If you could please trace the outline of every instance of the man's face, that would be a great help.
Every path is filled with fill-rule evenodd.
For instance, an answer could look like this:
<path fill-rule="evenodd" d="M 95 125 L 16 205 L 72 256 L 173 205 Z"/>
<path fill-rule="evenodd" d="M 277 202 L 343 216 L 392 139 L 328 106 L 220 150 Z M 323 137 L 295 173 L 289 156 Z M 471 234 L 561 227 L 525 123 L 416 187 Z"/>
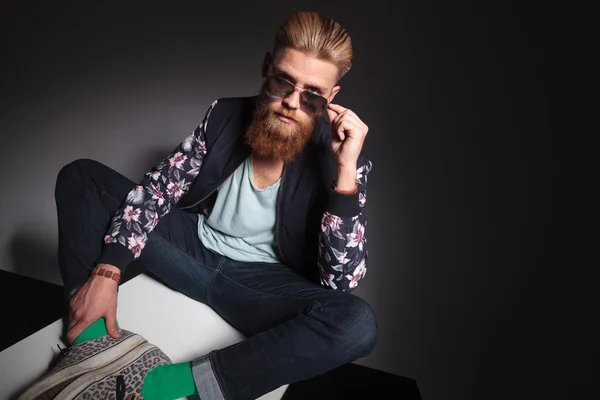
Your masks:
<path fill-rule="evenodd" d="M 300 92 L 304 89 L 324 97 L 329 101 L 333 99 L 339 90 L 339 86 L 334 86 L 336 82 L 338 71 L 336 66 L 329 62 L 320 60 L 294 49 L 282 49 L 275 54 L 274 59 L 267 54 L 264 71 L 266 77 L 273 75 L 286 80 L 296 85 L 296 91 L 283 98 L 274 98 L 267 95 L 263 85 L 253 119 L 246 134 L 246 139 L 255 154 L 285 161 L 289 161 L 304 148 L 310 137 L 319 116 L 311 114 L 306 106 L 302 104 Z"/>

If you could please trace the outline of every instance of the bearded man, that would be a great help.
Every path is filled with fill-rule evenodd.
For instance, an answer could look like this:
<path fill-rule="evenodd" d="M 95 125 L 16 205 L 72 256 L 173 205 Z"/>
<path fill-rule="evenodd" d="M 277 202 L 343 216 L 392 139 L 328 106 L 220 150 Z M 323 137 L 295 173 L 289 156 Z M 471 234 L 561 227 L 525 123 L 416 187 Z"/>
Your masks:
<path fill-rule="evenodd" d="M 272 53 L 266 53 L 262 69 L 263 83 L 259 95 L 242 98 L 223 98 L 213 102 L 196 129 L 137 184 L 94 160 L 79 159 L 64 166 L 57 177 L 56 191 L 59 237 L 59 265 L 71 311 L 67 335 L 72 350 L 95 342 L 98 353 L 109 347 L 114 354 L 83 366 L 74 360 L 67 378 L 50 371 L 45 382 L 29 390 L 33 399 L 52 387 L 57 392 L 74 386 L 87 387 L 104 381 L 99 390 L 117 390 L 124 399 L 134 392 L 146 399 L 175 399 L 197 393 L 202 400 L 225 399 L 254 399 L 285 384 L 305 380 L 369 354 L 376 343 L 377 331 L 373 310 L 365 301 L 351 293 L 365 275 L 367 266 L 366 213 L 366 181 L 372 164 L 361 152 L 369 127 L 351 110 L 332 102 L 340 89 L 338 82 L 350 69 L 353 52 L 349 34 L 336 21 L 312 12 L 297 12 L 277 30 Z M 246 337 L 244 341 L 183 363 L 173 364 L 161 358 L 155 348 L 108 368 L 143 341 L 134 333 L 118 328 L 116 318 L 118 284 L 128 264 L 138 257 L 145 268 L 167 286 L 209 306 Z M 138 381 L 127 378 L 126 368 L 141 370 Z M 119 353 L 116 349 L 126 341 L 134 342 Z"/>

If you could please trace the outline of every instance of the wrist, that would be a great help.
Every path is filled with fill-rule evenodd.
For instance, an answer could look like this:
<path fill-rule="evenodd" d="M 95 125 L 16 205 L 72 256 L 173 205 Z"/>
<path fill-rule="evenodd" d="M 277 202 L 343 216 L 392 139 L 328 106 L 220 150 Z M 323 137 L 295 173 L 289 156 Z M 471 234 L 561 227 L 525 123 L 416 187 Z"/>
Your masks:
<path fill-rule="evenodd" d="M 121 269 L 116 266 L 111 264 L 103 263 L 99 263 L 95 266 L 95 270 L 97 268 L 103 268 L 106 270 L 112 271 L 114 272 L 121 273 Z"/>
<path fill-rule="evenodd" d="M 354 192 L 357 187 L 356 179 L 357 173 L 356 167 L 338 166 L 337 169 L 337 176 L 334 188 L 338 191 L 343 193 L 350 192 Z"/>
<path fill-rule="evenodd" d="M 93 279 L 98 279 L 114 281 L 117 285 L 120 283 L 121 279 L 120 269 L 114 266 L 106 264 L 100 264 L 91 270 L 90 274 Z"/>

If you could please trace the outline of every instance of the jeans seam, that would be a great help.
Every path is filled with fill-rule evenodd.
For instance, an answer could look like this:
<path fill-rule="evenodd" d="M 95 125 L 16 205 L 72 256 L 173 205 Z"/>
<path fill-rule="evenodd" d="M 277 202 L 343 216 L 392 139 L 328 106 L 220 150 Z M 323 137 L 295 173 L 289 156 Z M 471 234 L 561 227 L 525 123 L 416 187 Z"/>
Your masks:
<path fill-rule="evenodd" d="M 242 284 L 230 278 L 222 273 L 218 270 L 216 270 L 215 273 L 218 273 L 220 276 L 234 284 L 245 289 L 261 295 L 267 295 L 283 299 L 292 300 L 296 300 L 309 301 L 315 304 L 319 307 L 322 307 L 322 303 L 316 300 L 309 298 L 295 297 L 278 294 L 275 294 L 267 292 L 260 291 Z M 312 312 L 312 308 L 309 313 L 304 315 L 310 315 Z"/>
<path fill-rule="evenodd" d="M 109 193 L 104 191 L 97 188 L 92 188 L 93 192 L 97 193 L 101 193 L 119 205 L 119 209 L 121 205 L 122 205 L 123 201 L 120 201 L 114 197 Z"/>
<path fill-rule="evenodd" d="M 216 277 L 220 270 L 225 260 L 225 257 L 221 257 L 221 258 L 215 269 L 213 273 L 210 281 L 207 286 L 207 304 L 212 307 L 211 296 L 211 292 L 210 290 L 216 278 Z"/>
<path fill-rule="evenodd" d="M 215 352 L 214 351 L 210 353 L 209 352 L 208 357 L 207 357 L 212 369 L 215 376 L 217 382 L 225 400 L 229 399 L 230 398 L 229 394 L 226 389 L 225 385 L 221 382 L 224 380 L 220 371 L 217 367 L 216 362 L 216 360 L 213 360 Z"/>
<path fill-rule="evenodd" d="M 151 232 L 151 233 L 155 233 L 155 236 L 163 242 L 167 244 L 179 253 L 189 259 L 197 263 L 198 264 L 210 269 L 210 268 L 203 263 L 200 262 L 188 254 L 172 244 L 165 239 L 163 238 L 155 232 Z"/>
<path fill-rule="evenodd" d="M 95 199 L 101 202 L 100 195 L 101 195 L 105 196 L 114 202 L 118 206 L 117 211 L 121 208 L 123 201 L 120 201 L 114 197 L 109 193 L 97 188 L 92 188 L 92 193 L 93 191 L 94 196 L 92 200 Z M 104 207 L 104 210 L 110 222 L 109 223 L 109 230 L 112 225 L 115 214 L 111 215 Z"/>
<path fill-rule="evenodd" d="M 299 314 L 286 321 L 280 325 L 276 327 L 271 328 L 261 332 L 258 334 L 263 334 L 273 330 L 273 329 L 277 329 L 285 325 L 290 324 L 303 317 L 305 318 L 309 318 L 309 315 L 303 314 Z M 214 373 L 217 381 L 221 387 L 220 379 L 224 380 L 221 372 L 218 368 L 213 368 Z M 227 346 L 227 350 L 231 351 L 236 349 L 238 346 L 243 346 L 245 341 L 241 341 L 234 343 L 229 346 Z M 209 361 L 210 359 L 210 354 L 215 354 L 224 350 L 224 348 L 222 349 L 216 350 L 209 353 Z M 218 367 L 215 359 L 215 363 L 214 365 Z M 223 387 L 221 391 L 225 394 Z M 213 366 L 212 362 L 210 366 Z"/>

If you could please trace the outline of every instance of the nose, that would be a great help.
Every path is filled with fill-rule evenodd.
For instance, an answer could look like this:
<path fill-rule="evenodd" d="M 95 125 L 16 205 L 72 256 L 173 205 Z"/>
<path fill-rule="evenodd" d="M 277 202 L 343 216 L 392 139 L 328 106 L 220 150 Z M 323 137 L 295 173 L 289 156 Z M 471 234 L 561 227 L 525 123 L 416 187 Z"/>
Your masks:
<path fill-rule="evenodd" d="M 298 89 L 295 89 L 290 95 L 285 98 L 284 99 L 284 104 L 290 109 L 295 110 L 299 108 L 300 106 L 300 94 Z"/>

